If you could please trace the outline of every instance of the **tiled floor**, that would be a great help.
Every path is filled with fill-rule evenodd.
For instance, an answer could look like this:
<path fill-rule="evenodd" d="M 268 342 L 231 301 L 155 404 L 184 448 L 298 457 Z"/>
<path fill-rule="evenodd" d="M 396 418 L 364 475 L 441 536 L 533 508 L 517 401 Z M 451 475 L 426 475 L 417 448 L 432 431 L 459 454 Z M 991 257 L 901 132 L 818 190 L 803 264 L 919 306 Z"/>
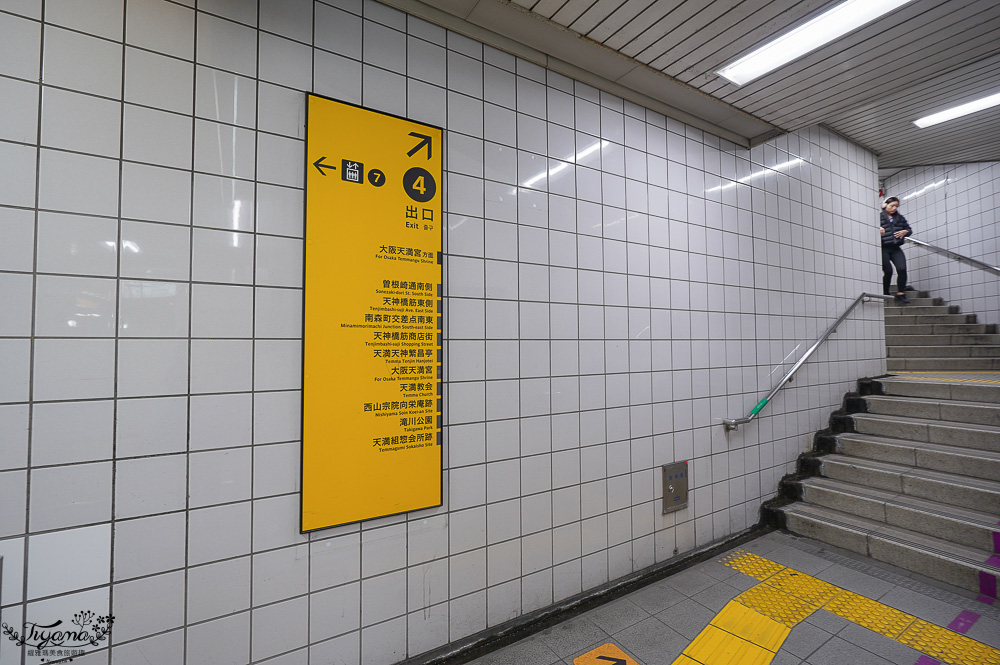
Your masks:
<path fill-rule="evenodd" d="M 732 599 L 762 582 L 719 562 L 732 553 L 747 552 L 862 596 L 908 614 L 992 647 L 984 657 L 967 652 L 943 663 L 1000 663 L 1000 602 L 992 606 L 963 591 L 915 578 L 907 572 L 829 548 L 825 544 L 782 532 L 773 532 L 706 562 L 700 564 L 473 661 L 474 665 L 567 665 L 596 648 L 611 643 L 640 665 L 670 665 Z M 771 661 L 775 665 L 932 665 L 942 661 L 820 608 L 793 627 Z M 587 657 L 579 663 L 612 664 L 615 659 Z M 740 659 L 715 659 L 712 664 L 745 662 Z"/>

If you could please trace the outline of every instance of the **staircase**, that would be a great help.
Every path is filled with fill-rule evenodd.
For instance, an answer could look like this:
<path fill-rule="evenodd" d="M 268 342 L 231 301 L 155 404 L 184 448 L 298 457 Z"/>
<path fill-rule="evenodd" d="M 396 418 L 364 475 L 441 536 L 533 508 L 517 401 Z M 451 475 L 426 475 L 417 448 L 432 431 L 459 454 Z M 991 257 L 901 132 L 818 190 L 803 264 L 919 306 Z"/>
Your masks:
<path fill-rule="evenodd" d="M 899 375 L 858 381 L 858 392 L 846 396 L 843 410 L 832 415 L 829 429 L 817 434 L 815 450 L 800 457 L 798 473 L 782 480 L 781 497 L 766 508 L 765 517 L 773 525 L 990 597 L 996 597 L 1000 572 L 1000 338 L 994 325 L 976 324 L 976 318 L 920 291 L 909 305 L 887 304 L 885 315 L 888 371 Z"/>

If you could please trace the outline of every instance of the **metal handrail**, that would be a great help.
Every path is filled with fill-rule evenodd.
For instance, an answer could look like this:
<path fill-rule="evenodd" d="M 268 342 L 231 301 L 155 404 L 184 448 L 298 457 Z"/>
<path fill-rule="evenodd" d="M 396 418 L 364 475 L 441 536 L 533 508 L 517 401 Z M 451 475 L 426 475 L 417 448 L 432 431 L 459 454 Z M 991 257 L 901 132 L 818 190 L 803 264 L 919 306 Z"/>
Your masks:
<path fill-rule="evenodd" d="M 746 424 L 752 421 L 770 401 L 787 383 L 791 382 L 794 375 L 823 342 L 836 331 L 838 327 L 857 306 L 863 302 L 867 302 L 874 299 L 893 300 L 893 296 L 867 293 L 861 293 L 858 297 L 847 309 L 803 355 L 785 375 L 766 397 L 761 400 L 745 417 L 736 419 L 724 419 L 723 424 L 726 431 L 736 430 L 740 424 Z"/>
<path fill-rule="evenodd" d="M 956 260 L 967 263 L 975 267 L 986 270 L 1000 276 L 1000 267 L 990 265 L 976 259 L 959 254 L 951 250 L 935 246 L 920 240 L 913 238 L 907 237 L 907 241 L 926 248 L 932 251 L 946 255 Z"/>

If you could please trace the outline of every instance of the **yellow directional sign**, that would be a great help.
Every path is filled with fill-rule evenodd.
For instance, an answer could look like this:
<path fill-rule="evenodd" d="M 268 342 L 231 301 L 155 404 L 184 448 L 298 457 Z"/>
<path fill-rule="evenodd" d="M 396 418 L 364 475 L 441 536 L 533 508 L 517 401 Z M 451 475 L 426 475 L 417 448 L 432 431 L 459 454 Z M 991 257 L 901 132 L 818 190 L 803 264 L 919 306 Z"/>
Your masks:
<path fill-rule="evenodd" d="M 618 647 L 611 643 L 607 643 L 574 659 L 574 665 L 637 665 L 639 664 Z"/>
<path fill-rule="evenodd" d="M 302 532 L 439 505 L 442 501 L 440 425 L 440 311 L 442 215 L 442 129 L 309 94 L 307 124 L 301 526 Z"/>

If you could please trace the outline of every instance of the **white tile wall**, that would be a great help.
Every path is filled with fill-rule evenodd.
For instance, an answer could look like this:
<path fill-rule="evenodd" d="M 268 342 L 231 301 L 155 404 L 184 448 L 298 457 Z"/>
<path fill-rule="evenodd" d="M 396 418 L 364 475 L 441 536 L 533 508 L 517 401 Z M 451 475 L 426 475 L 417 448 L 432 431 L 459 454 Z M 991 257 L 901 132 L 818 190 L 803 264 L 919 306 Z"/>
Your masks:
<path fill-rule="evenodd" d="M 1000 265 L 1000 162 L 988 162 L 909 169 L 894 175 L 883 183 L 886 193 L 901 198 L 900 209 L 913 229 L 913 237 L 994 266 Z M 933 296 L 945 298 L 951 304 L 960 306 L 963 313 L 976 313 L 981 323 L 1000 324 L 1000 277 L 915 245 L 904 245 L 907 254 L 909 283 L 918 289 L 931 291 Z"/>
<path fill-rule="evenodd" d="M 881 308 L 866 307 L 848 322 L 755 423 L 726 438 L 719 421 L 745 413 L 773 384 L 775 377 L 860 291 L 876 289 L 880 275 L 870 222 L 875 156 L 818 127 L 747 150 L 371 0 L 134 0 L 58 0 L 44 4 L 0 2 L 0 435 L 0 548 L 4 575 L 0 611 L 6 620 L 85 600 L 116 616 L 112 647 L 89 655 L 88 662 L 243 663 L 392 663 L 436 648 L 745 528 L 856 378 L 883 370 Z M 447 129 L 445 504 L 440 508 L 303 535 L 298 533 L 304 116 L 306 90 L 440 125 Z M 962 230 L 952 241 L 996 256 L 994 189 L 998 167 L 971 165 L 949 186 Z M 684 512 L 660 515 L 659 465 L 692 459 L 692 503 Z M 995 293 L 979 280 L 968 282 L 977 303 Z M 915 213 L 905 209 L 918 233 L 929 214 Z"/>

